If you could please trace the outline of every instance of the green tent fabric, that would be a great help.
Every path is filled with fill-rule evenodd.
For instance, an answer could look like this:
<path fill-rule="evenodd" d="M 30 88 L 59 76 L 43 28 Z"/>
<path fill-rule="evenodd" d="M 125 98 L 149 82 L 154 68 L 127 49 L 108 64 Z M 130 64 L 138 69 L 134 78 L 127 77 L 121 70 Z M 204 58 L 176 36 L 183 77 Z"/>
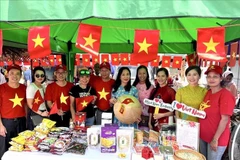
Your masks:
<path fill-rule="evenodd" d="M 91 17 L 118 19 L 152 18 L 156 18 L 163 17 L 161 18 L 172 17 L 197 17 L 230 18 L 234 17 L 236 18 L 240 18 L 239 9 L 240 5 L 240 1 L 236 0 L 64 0 L 0 0 L 0 17 L 1 21 L 26 21 L 59 20 L 78 20 L 85 19 Z"/>
<path fill-rule="evenodd" d="M 240 38 L 240 20 L 211 18 L 189 18 L 176 18 L 154 19 L 144 19 L 122 20 L 115 20 L 95 18 L 89 18 L 80 22 L 83 23 L 102 26 L 102 33 L 100 51 L 102 53 L 112 53 L 117 52 L 122 53 L 124 52 L 131 53 L 133 49 L 134 33 L 134 29 L 156 29 L 160 30 L 160 38 L 162 42 L 159 48 L 159 53 L 190 54 L 194 52 L 193 43 L 191 43 L 197 39 L 197 28 L 212 27 L 219 27 L 219 25 L 230 25 L 226 30 L 226 34 L 225 41 L 227 42 L 235 40 Z M 0 22 L 0 28 L 3 32 L 4 45 L 22 48 L 27 48 L 27 44 L 28 28 L 32 26 L 39 26 L 50 25 L 50 37 L 51 49 L 56 52 L 65 53 L 81 53 L 82 51 L 76 48 L 75 45 L 80 21 L 30 21 L 32 22 Z"/>

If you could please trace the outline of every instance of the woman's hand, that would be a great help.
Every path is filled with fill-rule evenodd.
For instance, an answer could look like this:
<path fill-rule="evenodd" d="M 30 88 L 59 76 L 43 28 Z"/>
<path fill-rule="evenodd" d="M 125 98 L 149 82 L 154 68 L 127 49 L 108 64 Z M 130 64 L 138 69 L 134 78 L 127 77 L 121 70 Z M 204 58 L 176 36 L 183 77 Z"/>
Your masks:
<path fill-rule="evenodd" d="M 115 98 L 111 98 L 110 101 L 111 104 L 115 104 L 117 101 L 117 99 Z"/>
<path fill-rule="evenodd" d="M 7 133 L 6 129 L 4 125 L 0 125 L 0 136 L 6 137 L 6 133 Z"/>
<path fill-rule="evenodd" d="M 214 139 L 210 142 L 210 146 L 213 151 L 217 151 L 218 144 L 218 140 Z"/>
<path fill-rule="evenodd" d="M 157 113 L 159 114 L 154 114 L 153 117 L 155 120 L 165 117 L 165 114 L 161 113 Z"/>
<path fill-rule="evenodd" d="M 58 109 L 57 115 L 58 114 L 60 116 L 64 115 L 64 111 L 63 113 L 62 109 Z"/>
<path fill-rule="evenodd" d="M 148 125 L 149 129 L 152 130 L 153 128 L 152 124 L 149 122 Z"/>
<path fill-rule="evenodd" d="M 46 117 L 47 117 L 49 116 L 49 112 L 47 111 L 45 111 L 41 113 L 41 116 Z"/>

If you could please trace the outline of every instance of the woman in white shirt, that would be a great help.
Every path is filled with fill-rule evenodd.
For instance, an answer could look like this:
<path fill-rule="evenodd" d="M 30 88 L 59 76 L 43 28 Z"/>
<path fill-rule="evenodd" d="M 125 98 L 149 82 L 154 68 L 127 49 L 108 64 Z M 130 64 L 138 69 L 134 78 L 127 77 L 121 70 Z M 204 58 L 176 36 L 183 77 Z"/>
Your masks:
<path fill-rule="evenodd" d="M 49 114 L 46 107 L 44 99 L 44 95 L 45 89 L 42 84 L 46 80 L 46 76 L 45 71 L 42 67 L 39 66 L 34 68 L 32 76 L 32 80 L 33 82 L 27 87 L 26 92 L 27 104 L 30 109 L 28 113 L 28 123 L 27 125 L 30 130 L 34 129 L 35 126 L 32 119 L 31 120 L 31 116 L 35 115 L 39 115 L 42 117 L 47 117 Z M 40 92 L 40 96 L 42 97 L 38 97 L 38 91 Z"/>

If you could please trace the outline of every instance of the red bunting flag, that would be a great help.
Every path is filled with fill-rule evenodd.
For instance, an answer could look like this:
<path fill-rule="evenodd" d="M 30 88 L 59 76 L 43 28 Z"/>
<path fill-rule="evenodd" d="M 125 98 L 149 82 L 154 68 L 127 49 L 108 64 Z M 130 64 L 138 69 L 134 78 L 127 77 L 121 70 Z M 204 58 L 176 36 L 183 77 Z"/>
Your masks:
<path fill-rule="evenodd" d="M 100 45 L 101 36 L 102 28 L 101 26 L 97 26 L 85 24 L 81 23 L 79 26 L 78 32 L 78 36 L 76 42 L 76 47 L 88 53 L 95 55 L 99 55 Z"/>
<path fill-rule="evenodd" d="M 45 67 L 49 66 L 48 62 L 47 62 L 46 58 L 43 58 L 38 61 L 40 61 L 40 65 L 43 67 Z"/>
<path fill-rule="evenodd" d="M 97 63 L 99 63 L 99 56 L 92 55 L 92 62 L 93 66 Z"/>
<path fill-rule="evenodd" d="M 238 42 L 233 43 L 231 44 L 230 55 L 230 60 L 228 65 L 230 66 L 228 67 L 234 67 L 236 63 L 236 58 L 238 50 Z"/>
<path fill-rule="evenodd" d="M 31 61 L 29 57 L 25 56 L 24 58 L 23 56 L 23 64 L 26 65 L 31 65 Z"/>
<path fill-rule="evenodd" d="M 111 54 L 111 61 L 112 65 L 119 65 L 119 54 Z"/>
<path fill-rule="evenodd" d="M 109 55 L 107 54 L 101 54 L 101 60 L 102 64 L 104 62 L 109 62 Z"/>
<path fill-rule="evenodd" d="M 88 66 L 86 67 L 90 66 L 90 55 L 88 54 L 82 54 L 82 62 L 83 66 Z"/>
<path fill-rule="evenodd" d="M 55 66 L 55 60 L 54 55 L 49 55 L 48 58 L 50 66 Z"/>
<path fill-rule="evenodd" d="M 90 103 L 94 100 L 94 96 L 88 96 L 84 97 L 76 98 L 76 111 L 80 111 L 84 110 L 84 107 L 85 109 L 88 105 Z"/>
<path fill-rule="evenodd" d="M 171 56 L 162 56 L 162 66 L 160 67 L 170 67 L 171 60 Z"/>
<path fill-rule="evenodd" d="M 141 65 L 148 66 L 149 62 L 137 63 L 136 62 L 134 59 L 134 55 L 132 54 L 130 54 L 130 65 L 135 66 Z"/>
<path fill-rule="evenodd" d="M 12 65 L 13 63 L 13 61 L 9 58 L 7 58 L 6 62 L 8 66 Z"/>
<path fill-rule="evenodd" d="M 62 65 L 62 56 L 60 55 L 56 55 L 56 65 Z"/>
<path fill-rule="evenodd" d="M 39 60 L 37 59 L 33 59 L 32 62 L 32 66 L 35 67 L 39 66 Z"/>
<path fill-rule="evenodd" d="M 172 67 L 175 68 L 181 68 L 182 61 L 182 57 L 180 56 L 174 56 L 173 59 Z"/>
<path fill-rule="evenodd" d="M 0 30 L 0 58 L 2 56 L 2 52 L 3 44 L 3 37 L 2 30 Z"/>
<path fill-rule="evenodd" d="M 55 101 L 52 105 L 50 110 L 49 115 L 55 114 L 59 112 L 58 111 L 57 102 Z"/>
<path fill-rule="evenodd" d="M 22 66 L 22 60 L 19 58 L 15 60 L 15 64 L 20 65 L 18 66 Z"/>
<path fill-rule="evenodd" d="M 48 26 L 43 26 L 39 27 L 32 27 L 29 29 L 28 38 L 28 51 L 31 59 L 44 57 L 49 55 L 51 54 L 50 41 L 50 27 Z"/>
<path fill-rule="evenodd" d="M 35 94 L 33 99 L 32 110 L 36 112 L 37 112 L 40 106 L 44 101 L 44 100 L 41 95 L 39 90 L 37 90 Z"/>
<path fill-rule="evenodd" d="M 187 55 L 186 59 L 188 63 L 188 67 L 189 66 L 197 65 L 197 54 L 193 53 L 194 54 Z"/>
<path fill-rule="evenodd" d="M 158 67 L 159 65 L 160 60 L 160 56 L 157 56 L 157 58 L 151 62 L 151 66 Z"/>
<path fill-rule="evenodd" d="M 197 46 L 197 53 L 200 59 L 212 60 L 221 62 L 226 61 L 227 61 L 226 57 L 225 46 L 224 47 L 225 39 L 225 28 L 223 27 L 218 27 L 214 28 L 200 28 L 198 29 Z"/>
<path fill-rule="evenodd" d="M 134 45 L 134 50 L 132 56 L 133 56 L 132 63 L 134 62 L 137 63 L 149 62 L 156 59 L 157 57 L 159 44 L 159 40 L 160 34 L 159 30 L 135 30 Z"/>
<path fill-rule="evenodd" d="M 77 54 L 75 56 L 75 64 L 73 65 L 77 66 L 80 66 L 80 56 L 81 55 Z"/>
<path fill-rule="evenodd" d="M 121 55 L 120 53 L 121 65 L 129 65 L 129 55 L 127 54 L 122 53 Z"/>

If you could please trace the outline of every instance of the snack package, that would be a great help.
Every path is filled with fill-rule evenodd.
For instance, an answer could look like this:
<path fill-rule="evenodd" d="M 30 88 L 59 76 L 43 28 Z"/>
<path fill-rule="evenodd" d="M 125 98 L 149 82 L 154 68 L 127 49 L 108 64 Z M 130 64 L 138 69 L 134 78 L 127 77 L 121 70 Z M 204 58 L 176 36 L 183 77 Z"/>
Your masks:
<path fill-rule="evenodd" d="M 25 137 L 21 136 L 18 136 L 11 139 L 11 140 L 19 144 L 24 145 L 26 140 L 25 141 Z"/>
<path fill-rule="evenodd" d="M 87 129 L 87 137 L 88 147 L 92 149 L 99 148 L 100 144 L 100 134 L 101 128 L 99 127 L 94 127 L 92 128 L 93 127 Z"/>
<path fill-rule="evenodd" d="M 118 127 L 102 127 L 101 130 L 101 152 L 104 153 L 116 153 L 116 129 L 117 131 Z"/>
<path fill-rule="evenodd" d="M 74 129 L 76 130 L 80 130 L 85 128 L 86 126 L 85 127 L 86 117 L 86 113 L 84 112 L 77 112 L 75 116 L 75 124 Z"/>
<path fill-rule="evenodd" d="M 34 131 L 26 130 L 18 134 L 21 136 L 26 137 L 24 138 L 29 138 L 33 136 L 35 133 Z"/>
<path fill-rule="evenodd" d="M 68 147 L 66 150 L 67 153 L 73 153 L 77 154 L 84 155 L 86 150 L 87 146 L 86 144 L 82 144 L 74 142 L 72 142 Z"/>
<path fill-rule="evenodd" d="M 56 123 L 56 122 L 46 118 L 45 117 L 42 121 L 42 122 L 46 127 L 50 129 L 53 128 Z"/>
<path fill-rule="evenodd" d="M 153 130 L 150 130 L 149 133 L 149 141 L 158 142 L 159 141 L 159 137 L 160 135 L 158 134 L 160 133 Z"/>
<path fill-rule="evenodd" d="M 19 147 L 16 147 L 12 146 L 8 149 L 11 151 L 15 151 L 20 152 L 24 150 L 24 147 L 23 146 Z"/>
<path fill-rule="evenodd" d="M 130 152 L 133 145 L 133 130 L 123 129 L 119 129 L 116 131 L 117 135 L 117 152 L 122 153 Z"/>

